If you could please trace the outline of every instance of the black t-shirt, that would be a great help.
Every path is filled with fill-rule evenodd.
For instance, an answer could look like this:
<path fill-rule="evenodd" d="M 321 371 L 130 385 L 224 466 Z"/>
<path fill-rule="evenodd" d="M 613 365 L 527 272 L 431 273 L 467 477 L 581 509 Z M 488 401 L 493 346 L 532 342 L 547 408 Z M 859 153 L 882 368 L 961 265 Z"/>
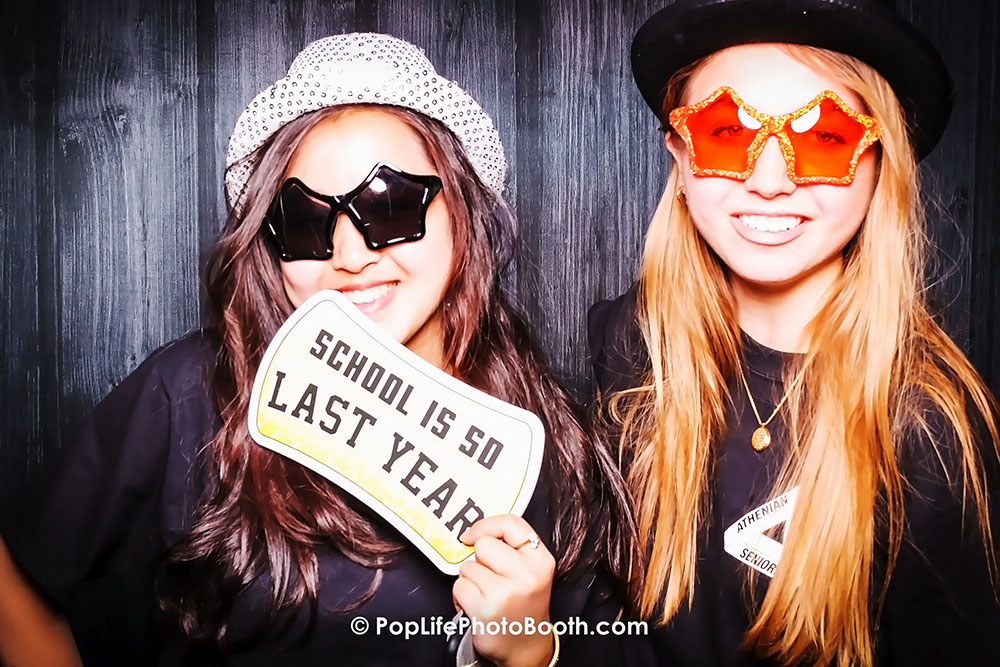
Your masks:
<path fill-rule="evenodd" d="M 14 558 L 37 586 L 58 603 L 68 602 L 83 582 L 109 573 L 128 582 L 147 597 L 146 608 L 154 609 L 152 576 L 166 548 L 190 527 L 205 480 L 203 449 L 221 425 L 208 388 L 219 345 L 213 333 L 201 331 L 158 349 L 98 405 L 75 438 L 0 510 L 0 532 Z M 317 625 L 311 633 L 303 635 L 308 615 L 303 609 L 294 614 L 291 630 L 272 633 L 247 650 L 232 653 L 229 665 L 443 665 L 452 664 L 445 636 L 394 636 L 385 629 L 376 634 L 376 619 L 433 622 L 438 617 L 448 622 L 455 614 L 451 593 L 454 578 L 443 574 L 373 512 L 369 519 L 385 535 L 407 545 L 385 569 L 375 595 L 359 609 L 344 609 L 369 587 L 376 573 L 356 564 L 331 547 L 318 548 L 319 592 Z M 241 639 L 252 633 L 263 617 L 269 595 L 267 576 L 259 578 L 237 597 L 230 620 L 230 638 Z M 556 586 L 552 602 L 553 620 L 583 613 L 595 576 L 589 573 L 568 584 Z M 544 468 L 525 517 L 547 543 L 553 527 Z M 152 652 L 164 666 L 180 663 L 181 638 L 168 620 L 160 618 L 164 644 Z M 611 643 L 585 645 L 571 639 L 563 643 L 570 656 L 576 651 L 618 650 Z M 360 636 L 351 630 L 351 621 L 359 615 L 369 620 L 371 628 Z M 599 613 L 613 613 L 613 604 L 607 604 Z"/>
<path fill-rule="evenodd" d="M 944 470 L 954 470 L 959 458 L 946 437 L 941 439 L 943 465 L 930 441 L 916 432 L 900 449 L 900 465 L 908 484 L 905 491 L 906 535 L 891 580 L 876 639 L 877 661 L 882 665 L 983 665 L 1000 663 L 1000 609 L 991 584 L 983 545 L 972 511 L 961 509 L 961 476 L 948 481 Z M 633 664 L 745 666 L 772 664 L 739 650 L 754 613 L 753 600 L 762 601 L 774 566 L 767 550 L 757 549 L 754 534 L 762 532 L 778 542 L 789 499 L 772 490 L 784 461 L 787 439 L 780 412 L 768 426 L 773 438 L 771 446 L 758 454 L 750 445 L 752 433 L 759 425 L 738 375 L 729 381 L 725 436 L 715 452 L 711 490 L 711 513 L 699 541 L 699 556 L 691 608 L 684 604 L 668 625 L 652 631 L 648 642 L 631 642 Z M 592 357 L 600 392 L 607 393 L 639 385 L 650 363 L 635 321 L 635 287 L 617 300 L 600 302 L 591 309 L 589 325 Z M 747 382 L 761 417 L 766 420 L 783 395 L 782 368 L 794 356 L 770 349 L 743 335 L 743 353 Z M 871 590 L 880 592 L 884 577 L 885 551 L 875 550 L 876 575 Z M 747 595 L 748 570 L 752 566 L 760 572 L 752 595 Z M 994 455 L 990 469 L 992 496 L 1000 495 Z M 1000 528 L 996 501 L 991 508 L 994 536 Z M 943 421 L 939 419 L 938 430 L 944 434 Z"/>

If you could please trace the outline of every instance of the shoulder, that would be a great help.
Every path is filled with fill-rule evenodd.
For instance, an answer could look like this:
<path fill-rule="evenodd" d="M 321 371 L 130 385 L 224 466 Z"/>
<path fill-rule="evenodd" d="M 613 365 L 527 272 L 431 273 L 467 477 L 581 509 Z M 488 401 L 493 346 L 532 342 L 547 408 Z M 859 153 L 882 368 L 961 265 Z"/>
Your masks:
<path fill-rule="evenodd" d="M 101 432 L 106 434 L 117 433 L 121 436 L 142 432 L 150 433 L 159 430 L 167 434 L 176 423 L 193 424 L 213 424 L 214 415 L 210 398 L 212 377 L 220 349 L 219 339 L 213 330 L 197 330 L 157 348 L 95 407 L 88 422 L 102 424 Z"/>
<path fill-rule="evenodd" d="M 221 345 L 218 335 L 213 329 L 198 329 L 155 349 L 129 376 L 122 384 L 134 388 L 135 384 L 151 385 L 169 396 L 180 396 L 196 389 L 205 389 L 209 383 L 220 353 Z"/>
<path fill-rule="evenodd" d="M 903 480 L 903 496 L 908 534 L 918 543 L 943 540 L 949 532 L 951 538 L 959 541 L 978 540 L 978 516 L 983 510 L 996 523 L 998 511 L 996 493 L 989 492 L 1000 487 L 1000 456 L 982 415 L 967 402 L 960 413 L 952 414 L 930 396 L 925 388 L 913 388 L 904 398 L 907 404 L 898 429 L 896 448 L 898 467 Z M 986 501 L 987 507 L 978 507 L 980 501 Z M 976 486 L 985 494 L 976 493 Z"/>
<path fill-rule="evenodd" d="M 208 369 L 214 366 L 221 348 L 221 342 L 214 329 L 198 329 L 161 346 L 153 351 L 142 364 L 166 379 L 178 381 L 191 371 Z"/>
<path fill-rule="evenodd" d="M 192 428 L 196 425 L 211 425 L 215 423 L 214 404 L 210 397 L 213 372 L 218 359 L 220 347 L 218 336 L 211 330 L 198 330 L 187 334 L 156 349 L 136 368 L 96 405 L 88 422 L 101 424 L 103 433 L 124 435 L 130 433 L 161 431 L 167 433 L 179 424 Z"/>
<path fill-rule="evenodd" d="M 988 431 L 981 428 L 982 419 L 969 410 L 955 418 L 933 400 L 926 389 L 915 389 L 904 397 L 909 403 L 896 445 L 899 469 L 903 479 L 904 520 L 902 542 L 890 577 L 883 627 L 884 647 L 897 664 L 923 664 L 929 661 L 941 664 L 985 664 L 1000 651 L 1000 639 L 995 631 L 1000 619 L 996 583 L 991 576 L 994 546 L 984 541 L 1000 531 L 996 491 L 1000 486 L 1000 466 L 996 448 Z M 980 505 L 971 489 L 976 482 L 987 492 Z M 965 445 L 958 434 L 963 428 L 969 431 Z M 970 427 L 956 425 L 967 419 Z"/>
<path fill-rule="evenodd" d="M 901 409 L 897 430 L 897 453 L 900 469 L 911 487 L 928 490 L 935 487 L 954 487 L 953 492 L 960 493 L 967 459 L 970 453 L 985 472 L 991 472 L 997 461 L 997 450 L 983 417 L 966 398 L 963 406 L 953 414 L 931 396 L 926 388 L 912 387 L 904 391 L 900 401 Z"/>
<path fill-rule="evenodd" d="M 636 318 L 637 290 L 637 284 L 633 284 L 626 292 L 616 298 L 598 301 L 591 306 L 588 312 L 588 336 L 592 353 L 600 350 L 608 344 L 613 343 L 627 335 L 630 329 L 635 328 L 638 334 Z"/>
<path fill-rule="evenodd" d="M 7 501 L 0 512 L 0 531 L 15 557 L 39 586 L 55 599 L 65 602 L 82 582 L 104 572 L 147 573 L 158 556 L 163 535 L 173 534 L 187 525 L 200 492 L 196 463 L 199 451 L 212 435 L 218 421 L 209 392 L 212 365 L 218 350 L 217 338 L 209 331 L 197 331 L 158 348 L 107 395 L 75 430 L 72 439 Z"/>
<path fill-rule="evenodd" d="M 588 334 L 590 354 L 598 387 L 602 392 L 623 390 L 640 384 L 648 367 L 648 357 L 637 319 L 637 284 L 633 284 L 627 292 L 615 299 L 598 301 L 590 309 L 588 315 Z"/>

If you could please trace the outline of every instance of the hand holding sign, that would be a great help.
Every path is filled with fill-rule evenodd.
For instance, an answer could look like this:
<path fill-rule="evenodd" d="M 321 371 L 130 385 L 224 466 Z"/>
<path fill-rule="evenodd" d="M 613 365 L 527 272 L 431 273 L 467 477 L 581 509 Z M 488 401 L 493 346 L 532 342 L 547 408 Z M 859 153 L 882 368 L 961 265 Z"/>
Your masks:
<path fill-rule="evenodd" d="M 458 381 L 391 339 L 336 291 L 321 291 L 302 304 L 280 329 L 265 354 L 254 384 L 249 417 L 250 434 L 258 443 L 307 466 L 342 487 L 384 517 L 446 573 L 454 574 L 473 550 L 458 538 L 481 517 L 522 513 L 530 498 L 540 469 L 545 433 L 536 415 L 510 405 Z"/>
<path fill-rule="evenodd" d="M 553 557 L 528 523 L 518 516 L 506 515 L 486 518 L 476 523 L 461 539 L 475 546 L 476 559 L 462 563 L 459 578 L 453 586 L 453 598 L 457 607 L 484 624 L 494 621 L 519 622 L 525 627 L 525 619 L 530 617 L 536 626 L 543 621 L 549 621 L 551 589 L 556 565 Z M 553 651 L 553 640 L 551 635 L 531 632 L 519 632 L 509 636 L 485 634 L 475 635 L 472 639 L 475 650 L 495 664 L 510 665 L 548 665 Z"/>

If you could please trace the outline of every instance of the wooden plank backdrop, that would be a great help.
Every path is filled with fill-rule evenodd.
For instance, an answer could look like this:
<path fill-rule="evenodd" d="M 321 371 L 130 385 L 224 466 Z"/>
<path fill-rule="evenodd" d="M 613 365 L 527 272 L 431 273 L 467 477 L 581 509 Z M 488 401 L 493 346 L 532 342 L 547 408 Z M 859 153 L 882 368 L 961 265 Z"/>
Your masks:
<path fill-rule="evenodd" d="M 668 160 L 654 121 L 632 84 L 627 55 L 635 28 L 668 0 L 478 0 L 304 0 L 296 2 L 241 0 L 55 0 L 45 3 L 5 2 L 0 7 L 0 292 L 2 296 L 0 442 L 0 501 L 57 451 L 92 406 L 156 347 L 201 324 L 200 261 L 223 223 L 222 168 L 228 135 L 244 105 L 263 87 L 283 75 L 295 54 L 311 40 L 337 32 L 382 30 L 421 45 L 440 72 L 466 88 L 493 115 L 511 164 L 507 194 L 520 216 L 520 255 L 506 276 L 513 293 L 540 335 L 550 359 L 572 389 L 586 397 L 589 385 L 584 323 L 589 304 L 625 290 L 634 275 L 643 233 L 666 178 Z M 930 185 L 931 235 L 941 251 L 933 294 L 945 323 L 995 390 L 1000 389 L 1000 278 L 993 265 L 1000 243 L 995 226 L 1000 181 L 998 116 L 1000 9 L 994 0 L 899 0 L 899 8 L 941 48 L 956 83 L 955 109 L 946 136 L 921 170 Z M 97 656 L 115 641 L 97 632 Z"/>

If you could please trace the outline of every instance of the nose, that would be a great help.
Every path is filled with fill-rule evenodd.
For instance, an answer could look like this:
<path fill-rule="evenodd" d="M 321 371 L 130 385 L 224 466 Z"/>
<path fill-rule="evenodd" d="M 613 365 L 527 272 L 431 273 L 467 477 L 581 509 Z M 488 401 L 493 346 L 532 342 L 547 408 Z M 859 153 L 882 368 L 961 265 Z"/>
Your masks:
<path fill-rule="evenodd" d="M 336 219 L 333 231 L 333 247 L 332 260 L 335 268 L 353 273 L 360 273 L 368 266 L 377 262 L 380 256 L 378 251 L 372 250 L 365 244 L 364 238 L 345 213 L 340 213 Z"/>
<path fill-rule="evenodd" d="M 774 136 L 769 136 L 750 176 L 745 182 L 747 189 L 755 192 L 766 198 L 772 198 L 781 194 L 789 194 L 797 187 L 788 177 L 787 170 L 788 166 L 781 151 L 778 138 Z"/>

